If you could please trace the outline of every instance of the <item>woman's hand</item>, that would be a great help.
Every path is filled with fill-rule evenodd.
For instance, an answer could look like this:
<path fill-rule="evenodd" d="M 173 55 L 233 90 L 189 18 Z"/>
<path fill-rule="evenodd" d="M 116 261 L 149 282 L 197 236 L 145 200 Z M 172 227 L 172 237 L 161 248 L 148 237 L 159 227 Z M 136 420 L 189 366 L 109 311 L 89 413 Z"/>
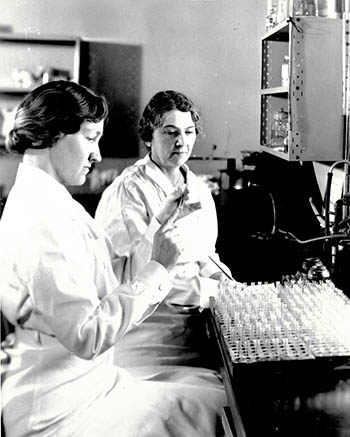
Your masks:
<path fill-rule="evenodd" d="M 162 224 L 165 222 L 178 207 L 181 199 L 186 199 L 188 194 L 188 189 L 186 184 L 181 185 L 173 192 L 166 197 L 165 201 L 160 210 L 155 216 L 159 223 Z"/>
<path fill-rule="evenodd" d="M 168 218 L 163 223 L 154 236 L 151 259 L 160 263 L 170 272 L 173 268 L 184 249 L 184 245 L 183 240 L 177 228 L 174 223 L 179 213 L 180 208 L 176 208 Z"/>
<path fill-rule="evenodd" d="M 217 272 L 213 273 L 210 277 L 210 279 L 216 280 L 221 282 L 222 281 L 226 280 L 227 278 L 227 276 L 222 272 Z"/>
<path fill-rule="evenodd" d="M 242 284 L 241 283 L 237 281 L 228 274 L 229 276 L 222 272 L 214 272 L 210 277 L 210 279 L 213 279 L 218 281 L 221 282 L 227 281 L 229 279 L 230 281 L 234 281 L 232 282 L 236 285 Z"/>

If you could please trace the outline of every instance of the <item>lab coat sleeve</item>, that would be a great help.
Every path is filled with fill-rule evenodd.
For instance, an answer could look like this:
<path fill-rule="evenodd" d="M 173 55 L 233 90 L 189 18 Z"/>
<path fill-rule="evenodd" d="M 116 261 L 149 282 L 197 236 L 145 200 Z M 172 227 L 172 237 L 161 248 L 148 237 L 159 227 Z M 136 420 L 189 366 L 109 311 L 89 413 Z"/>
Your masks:
<path fill-rule="evenodd" d="M 134 279 L 136 274 L 144 267 L 151 257 L 154 235 L 160 226 L 155 217 L 151 217 L 147 207 L 148 201 L 138 184 L 129 179 L 125 180 L 121 178 L 113 183 L 104 193 L 99 203 L 95 216 L 96 220 L 104 229 L 111 241 L 114 253 L 118 256 L 132 256 L 133 263 L 129 271 L 130 275 L 129 279 Z"/>
<path fill-rule="evenodd" d="M 77 229 L 72 231 L 69 225 L 60 224 L 59 228 L 47 229 L 45 238 L 42 229 L 38 229 L 38 241 L 42 241 L 38 256 L 32 256 L 29 271 L 35 273 L 26 276 L 33 303 L 33 311 L 41 316 L 50 331 L 67 349 L 81 358 L 90 359 L 101 354 L 111 347 L 128 331 L 140 323 L 153 312 L 169 291 L 171 287 L 167 270 L 157 262 L 150 261 L 130 284 L 119 285 L 113 273 L 107 248 L 98 241 L 87 241 Z M 34 231 L 32 238 L 36 239 Z M 101 289 L 106 291 L 101 294 Z"/>

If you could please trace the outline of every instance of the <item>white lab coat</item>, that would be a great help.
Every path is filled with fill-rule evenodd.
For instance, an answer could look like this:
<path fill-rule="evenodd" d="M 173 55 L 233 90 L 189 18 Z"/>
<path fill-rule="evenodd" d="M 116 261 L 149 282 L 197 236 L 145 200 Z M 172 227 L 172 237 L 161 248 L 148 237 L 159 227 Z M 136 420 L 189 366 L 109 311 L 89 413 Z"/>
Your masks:
<path fill-rule="evenodd" d="M 126 282 L 130 274 L 132 262 L 125 259 L 115 259 L 113 272 L 108 239 L 80 204 L 73 200 L 67 189 L 43 171 L 31 166 L 20 164 L 15 184 L 8 198 L 0 225 L 0 286 L 2 297 L 2 312 L 16 327 L 16 342 L 14 348 L 8 350 L 11 359 L 2 388 L 2 400 L 3 416 L 8 437 L 45 436 L 91 436 L 101 435 L 130 437 L 135 435 L 154 436 L 188 435 L 197 425 L 184 419 L 181 404 L 185 399 L 190 409 L 198 407 L 198 412 L 209 417 L 206 424 L 193 412 L 204 427 L 204 435 L 214 435 L 215 417 L 224 398 L 221 386 L 212 377 L 206 388 L 212 391 L 215 404 L 207 405 L 186 394 L 186 384 L 177 382 L 171 386 L 153 382 L 135 381 L 124 371 L 113 364 L 114 346 L 125 333 L 136 326 L 152 313 L 170 289 L 168 274 L 165 268 L 153 261 L 147 264 L 130 285 L 120 285 L 119 280 Z M 148 403 L 141 403 L 140 389 L 148 396 Z M 169 419 L 171 409 L 175 415 L 169 426 L 163 422 Z M 200 376 L 191 374 L 187 381 L 196 381 Z M 185 434 L 181 434 L 182 422 Z"/>
<path fill-rule="evenodd" d="M 211 193 L 205 184 L 185 164 L 182 169 L 186 176 L 186 181 L 189 191 L 188 204 L 200 203 L 201 208 L 175 222 L 186 244 L 184 251 L 171 275 L 172 289 L 155 313 L 143 324 L 125 336 L 116 348 L 116 362 L 125 367 L 160 365 L 175 365 L 210 366 L 208 354 L 209 347 L 206 334 L 205 322 L 200 312 L 201 308 L 207 306 L 210 296 L 216 296 L 218 283 L 208 277 L 220 269 L 209 259 L 209 255 L 225 269 L 229 272 L 226 266 L 220 263 L 215 247 L 218 232 L 215 206 Z M 167 195 L 174 191 L 174 186 L 148 155 L 123 171 L 104 192 L 96 211 L 96 220 L 105 229 L 111 240 L 114 252 L 120 256 L 132 255 L 135 260 L 133 275 L 150 260 L 154 233 L 160 226 L 155 217 L 162 206 Z"/>

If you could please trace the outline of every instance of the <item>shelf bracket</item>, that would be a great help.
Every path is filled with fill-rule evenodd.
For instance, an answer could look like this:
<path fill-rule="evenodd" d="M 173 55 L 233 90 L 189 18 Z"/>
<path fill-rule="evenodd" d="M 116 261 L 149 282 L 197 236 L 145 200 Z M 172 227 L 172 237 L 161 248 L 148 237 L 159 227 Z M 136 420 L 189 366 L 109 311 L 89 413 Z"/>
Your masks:
<path fill-rule="evenodd" d="M 292 19 L 293 27 L 291 32 L 291 36 L 293 40 L 293 44 L 291 44 L 291 53 L 292 57 L 291 62 L 291 83 L 290 90 L 291 94 L 290 105 L 290 112 L 294 115 L 289 117 L 292 121 L 293 125 L 290 126 L 290 139 L 289 144 L 290 152 L 296 156 L 300 157 L 306 148 L 303 138 L 303 114 L 304 86 L 304 57 L 302 41 L 304 37 L 303 32 L 302 22 L 295 24 Z"/>

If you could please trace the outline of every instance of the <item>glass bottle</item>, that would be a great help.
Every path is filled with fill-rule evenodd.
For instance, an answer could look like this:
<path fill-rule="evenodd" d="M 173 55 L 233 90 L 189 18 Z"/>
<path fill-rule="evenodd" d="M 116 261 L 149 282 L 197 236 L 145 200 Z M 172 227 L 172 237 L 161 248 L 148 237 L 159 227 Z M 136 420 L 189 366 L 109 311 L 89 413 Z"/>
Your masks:
<path fill-rule="evenodd" d="M 294 0 L 293 3 L 293 15 L 298 16 L 306 15 L 308 9 L 307 4 L 307 0 Z"/>
<path fill-rule="evenodd" d="M 318 257 L 310 257 L 305 260 L 302 265 L 302 272 L 306 279 L 314 281 L 321 281 L 326 280 L 330 278 L 330 273 L 326 267 Z"/>
<path fill-rule="evenodd" d="M 306 15 L 313 16 L 317 15 L 316 14 L 316 0 L 307 0 L 307 10 Z"/>
<path fill-rule="evenodd" d="M 271 136 L 270 147 L 280 151 L 285 151 L 286 147 L 286 143 L 288 138 L 288 113 L 281 108 L 280 110 L 273 113 L 273 119 L 271 123 Z"/>

